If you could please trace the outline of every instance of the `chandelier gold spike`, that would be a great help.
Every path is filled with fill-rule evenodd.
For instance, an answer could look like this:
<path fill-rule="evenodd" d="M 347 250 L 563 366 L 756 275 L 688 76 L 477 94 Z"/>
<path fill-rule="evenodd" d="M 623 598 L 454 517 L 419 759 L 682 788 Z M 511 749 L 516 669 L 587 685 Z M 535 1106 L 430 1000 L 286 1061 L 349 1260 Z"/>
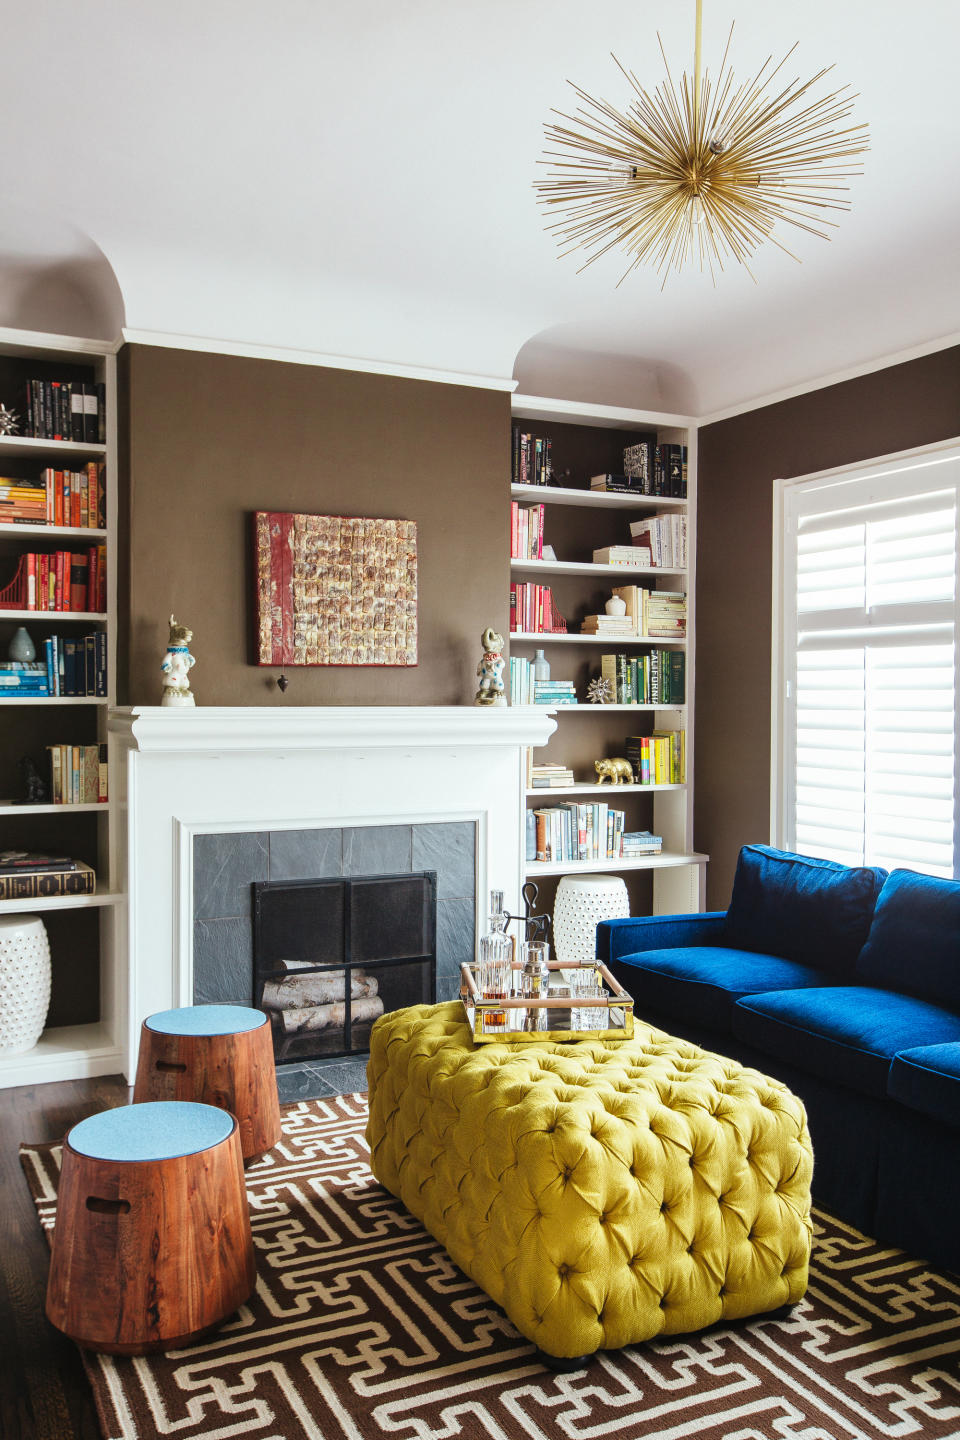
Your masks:
<path fill-rule="evenodd" d="M 796 259 L 773 230 L 785 224 L 829 240 L 835 213 L 850 210 L 847 181 L 861 171 L 847 167 L 869 149 L 867 124 L 844 125 L 857 97 L 844 86 L 816 100 L 809 93 L 833 68 L 827 66 L 806 82 L 778 80 L 796 45 L 775 65 L 769 56 L 751 80 L 738 84 L 728 63 L 733 32 L 731 25 L 716 85 L 701 62 L 702 0 L 696 0 L 693 79 L 684 72 L 677 87 L 658 33 L 666 79 L 650 91 L 615 56 L 611 57 L 633 92 L 623 111 L 570 83 L 579 103 L 572 114 L 556 111 L 557 121 L 545 125 L 547 173 L 535 185 L 563 254 L 584 251 L 583 269 L 617 246 L 626 252 L 630 262 L 619 283 L 640 264 L 651 264 L 664 278 L 693 262 L 713 275 L 730 259 L 746 266 L 758 248 L 768 240 Z"/>

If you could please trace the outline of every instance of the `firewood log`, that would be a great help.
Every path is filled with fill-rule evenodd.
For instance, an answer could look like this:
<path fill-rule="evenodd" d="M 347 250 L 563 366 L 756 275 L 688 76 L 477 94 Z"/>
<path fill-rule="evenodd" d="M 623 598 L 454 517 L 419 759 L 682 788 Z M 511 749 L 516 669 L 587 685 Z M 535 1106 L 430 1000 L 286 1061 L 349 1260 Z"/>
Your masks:
<path fill-rule="evenodd" d="M 341 971 L 317 972 L 306 975 L 292 975 L 281 980 L 269 980 L 264 983 L 260 1006 L 267 1010 L 280 1010 L 297 1009 L 345 1000 L 345 972 Z M 378 990 L 377 978 L 367 976 L 361 971 L 354 971 L 351 980 L 350 993 L 352 999 L 376 995 Z"/>
<path fill-rule="evenodd" d="M 339 1002 L 293 1009 L 285 1009 L 279 1012 L 279 1021 L 285 1034 L 290 1035 L 333 1028 L 342 1028 L 345 1024 L 345 1002 Z M 351 1016 L 353 1024 L 370 1023 L 384 1012 L 384 1001 L 377 995 L 353 1000 L 351 1007 Z"/>

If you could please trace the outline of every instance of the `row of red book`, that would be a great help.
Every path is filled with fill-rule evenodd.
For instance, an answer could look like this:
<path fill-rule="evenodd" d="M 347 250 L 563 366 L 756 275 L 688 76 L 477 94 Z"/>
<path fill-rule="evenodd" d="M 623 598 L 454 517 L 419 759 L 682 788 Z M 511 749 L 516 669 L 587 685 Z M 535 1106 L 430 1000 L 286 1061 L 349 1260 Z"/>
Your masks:
<path fill-rule="evenodd" d="M 21 566 L 25 562 L 25 591 L 23 608 L 31 611 L 104 613 L 106 609 L 106 546 L 98 545 L 81 552 L 60 550 L 49 553 L 29 553 L 21 557 Z"/>
<path fill-rule="evenodd" d="M 517 502 L 511 502 L 511 558 L 526 559 L 541 559 L 543 552 L 543 530 L 545 506 L 541 504 L 522 506 Z"/>
<path fill-rule="evenodd" d="M 550 587 L 528 582 L 519 582 L 510 586 L 510 632 L 567 634 L 566 622 L 555 605 Z"/>

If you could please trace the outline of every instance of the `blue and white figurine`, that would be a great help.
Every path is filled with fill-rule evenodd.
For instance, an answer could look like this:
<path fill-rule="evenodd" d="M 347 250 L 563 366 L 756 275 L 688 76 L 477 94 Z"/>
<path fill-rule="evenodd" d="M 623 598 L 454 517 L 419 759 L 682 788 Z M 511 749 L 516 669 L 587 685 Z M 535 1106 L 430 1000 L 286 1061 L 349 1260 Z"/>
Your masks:
<path fill-rule="evenodd" d="M 160 666 L 165 678 L 161 702 L 161 706 L 191 707 L 195 705 L 195 700 L 190 688 L 188 675 L 196 660 L 188 650 L 193 631 L 184 625 L 179 625 L 171 614 L 168 645 L 165 656 Z"/>

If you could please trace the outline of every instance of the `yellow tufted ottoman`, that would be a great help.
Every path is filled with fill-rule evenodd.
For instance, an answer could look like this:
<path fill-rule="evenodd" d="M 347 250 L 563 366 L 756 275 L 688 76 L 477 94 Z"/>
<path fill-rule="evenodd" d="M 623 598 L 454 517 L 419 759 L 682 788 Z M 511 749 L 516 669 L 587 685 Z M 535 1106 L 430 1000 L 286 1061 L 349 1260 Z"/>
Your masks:
<path fill-rule="evenodd" d="M 802 1105 L 780 1082 L 642 1024 L 631 1041 L 474 1046 L 459 1002 L 392 1011 L 374 1023 L 368 1069 L 370 1109 L 367 1131 L 374 1175 L 444 1244 L 454 1261 L 502 1307 L 518 1330 L 551 1357 L 573 1357 L 773 1310 L 797 1301 L 806 1289 L 811 1238 L 810 1213 L 811 1148 Z"/>

